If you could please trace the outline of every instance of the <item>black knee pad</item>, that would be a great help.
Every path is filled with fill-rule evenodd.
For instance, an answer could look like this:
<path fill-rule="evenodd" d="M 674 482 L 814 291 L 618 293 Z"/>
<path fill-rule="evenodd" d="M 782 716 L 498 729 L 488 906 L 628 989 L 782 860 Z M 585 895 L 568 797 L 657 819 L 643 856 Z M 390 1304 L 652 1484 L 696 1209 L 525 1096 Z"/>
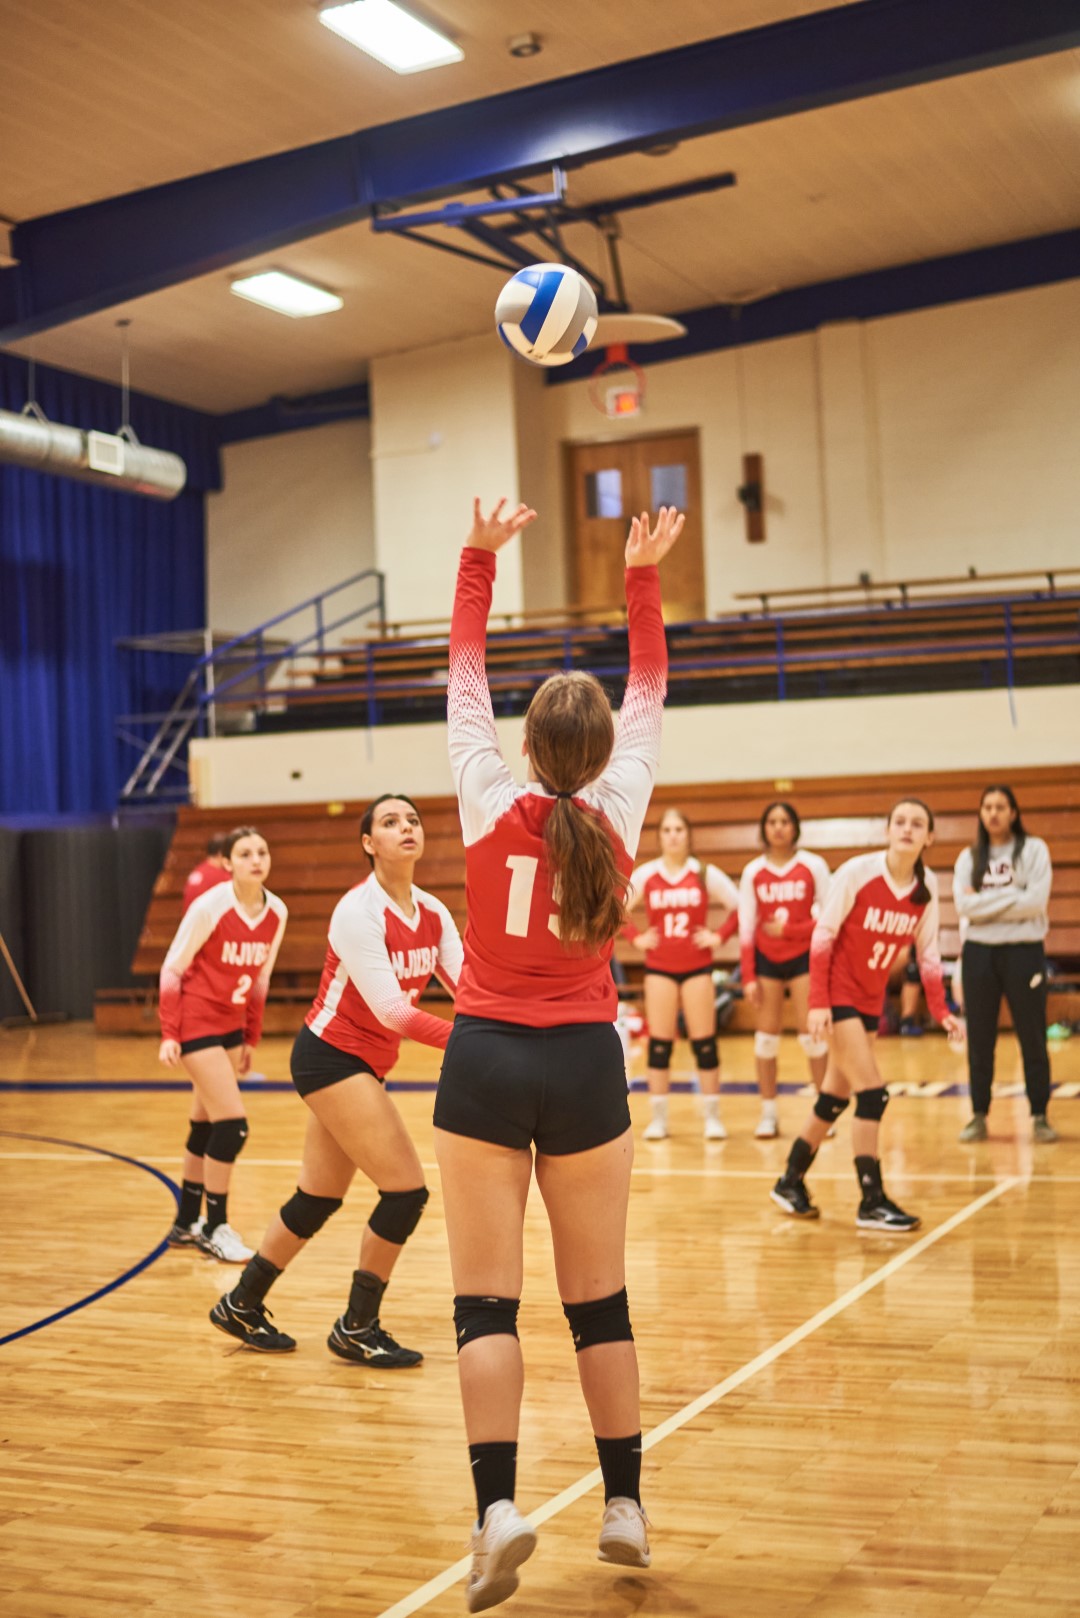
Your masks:
<path fill-rule="evenodd" d="M 563 1303 L 563 1310 L 570 1327 L 576 1352 L 605 1342 L 634 1341 L 629 1314 L 627 1292 L 625 1286 L 616 1293 L 604 1298 L 571 1304 Z"/>
<path fill-rule="evenodd" d="M 488 1296 L 458 1295 L 454 1297 L 454 1320 L 458 1353 L 469 1342 L 485 1336 L 508 1335 L 517 1338 L 517 1317 L 520 1300 Z"/>
<path fill-rule="evenodd" d="M 342 1207 L 344 1199 L 315 1196 L 298 1187 L 294 1194 L 280 1209 L 280 1217 L 288 1230 L 300 1239 L 309 1240 L 320 1230 L 330 1217 Z"/>
<path fill-rule="evenodd" d="M 231 1163 L 235 1161 L 242 1150 L 248 1135 L 248 1123 L 246 1117 L 235 1117 L 216 1121 L 212 1123 L 204 1156 L 220 1162 Z"/>
<path fill-rule="evenodd" d="M 379 1201 L 371 1213 L 368 1223 L 373 1232 L 384 1240 L 397 1245 L 403 1245 L 415 1229 L 429 1197 L 429 1190 L 423 1186 L 412 1190 L 388 1192 L 380 1191 Z"/>
<path fill-rule="evenodd" d="M 822 1092 L 817 1095 L 813 1110 L 815 1116 L 831 1125 L 835 1123 L 849 1105 L 849 1098 L 836 1096 Z"/>
<path fill-rule="evenodd" d="M 716 1071 L 720 1066 L 716 1035 L 707 1038 L 690 1041 L 698 1071 L 703 1072 Z"/>
<path fill-rule="evenodd" d="M 855 1112 L 856 1117 L 868 1120 L 881 1121 L 889 1100 L 888 1090 L 883 1086 L 859 1092 L 856 1097 Z"/>
<path fill-rule="evenodd" d="M 650 1038 L 648 1044 L 647 1065 L 649 1069 L 666 1070 L 670 1067 L 671 1058 L 674 1044 L 674 1040 L 663 1040 Z"/>
<path fill-rule="evenodd" d="M 209 1120 L 190 1120 L 189 1133 L 186 1144 L 186 1150 L 194 1156 L 203 1157 L 210 1139 L 212 1126 Z"/>

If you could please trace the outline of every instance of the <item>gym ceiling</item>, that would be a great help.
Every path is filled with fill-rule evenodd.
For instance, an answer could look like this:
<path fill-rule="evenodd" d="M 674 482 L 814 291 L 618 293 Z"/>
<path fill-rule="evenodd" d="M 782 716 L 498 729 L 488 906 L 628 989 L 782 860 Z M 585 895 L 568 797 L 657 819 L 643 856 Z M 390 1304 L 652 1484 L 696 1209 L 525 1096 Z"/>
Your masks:
<path fill-rule="evenodd" d="M 106 6 L 75 0 L 0 1 L 0 347 L 114 382 L 120 368 L 119 320 L 129 320 L 133 386 L 216 414 L 351 386 L 365 377 L 371 357 L 488 331 L 502 272 L 372 228 L 372 216 L 481 200 L 517 185 L 549 192 L 556 164 L 566 171 L 567 203 L 580 209 L 635 194 L 690 187 L 689 193 L 618 215 L 622 271 L 631 307 L 653 313 L 765 308 L 792 295 L 927 262 L 954 282 L 982 263 L 1008 264 L 1003 286 L 1080 276 L 1080 2 L 1072 0 L 862 0 L 821 11 L 807 0 L 427 0 L 414 8 L 452 36 L 465 52 L 462 63 L 402 78 L 320 26 L 311 0 L 113 0 Z M 338 291 L 343 310 L 294 322 L 229 294 L 233 277 L 273 265 Z M 603 233 L 585 220 L 564 226 L 566 248 L 611 284 Z M 508 40 L 532 32 L 541 40 L 538 55 L 511 56 Z M 443 225 L 426 234 L 483 253 L 477 240 Z M 696 192 L 694 183 L 729 172 L 735 185 Z"/>

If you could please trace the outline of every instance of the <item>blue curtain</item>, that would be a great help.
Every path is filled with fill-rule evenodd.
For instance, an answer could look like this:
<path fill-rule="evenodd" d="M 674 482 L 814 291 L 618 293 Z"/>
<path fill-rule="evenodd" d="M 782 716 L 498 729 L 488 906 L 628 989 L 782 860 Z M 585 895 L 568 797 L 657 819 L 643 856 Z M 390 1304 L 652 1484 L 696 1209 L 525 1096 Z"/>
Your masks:
<path fill-rule="evenodd" d="M 184 493 L 169 503 L 0 465 L 0 815 L 110 812 L 137 754 L 121 748 L 114 731 L 116 715 L 169 706 L 187 669 L 181 658 L 122 652 L 115 648 L 117 638 L 159 631 L 200 628 L 205 622 L 204 494 L 221 485 L 213 418 L 133 394 L 130 419 L 142 442 L 183 455 L 190 477 Z M 38 367 L 34 394 L 49 419 L 114 432 L 120 424 L 120 390 L 87 379 Z M 0 407 L 18 411 L 28 398 L 27 363 L 0 353 Z"/>

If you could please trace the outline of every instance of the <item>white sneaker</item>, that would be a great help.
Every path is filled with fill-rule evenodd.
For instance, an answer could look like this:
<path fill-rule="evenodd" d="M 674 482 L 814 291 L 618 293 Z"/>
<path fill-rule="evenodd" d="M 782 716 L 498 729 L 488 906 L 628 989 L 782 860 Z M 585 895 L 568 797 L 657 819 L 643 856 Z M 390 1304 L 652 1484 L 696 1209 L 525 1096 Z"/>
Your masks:
<path fill-rule="evenodd" d="M 240 1236 L 228 1223 L 217 1226 L 209 1235 L 199 1233 L 198 1244 L 202 1250 L 220 1262 L 238 1264 L 245 1263 L 254 1256 L 254 1251 L 245 1244 Z"/>
<path fill-rule="evenodd" d="M 668 1130 L 666 1122 L 661 1118 L 655 1116 L 643 1132 L 642 1137 L 643 1141 L 661 1141 L 668 1138 Z"/>
<path fill-rule="evenodd" d="M 721 1119 L 717 1116 L 707 1116 L 704 1125 L 704 1137 L 706 1141 L 721 1141 L 728 1139 L 728 1133 Z"/>
<path fill-rule="evenodd" d="M 503 1602 L 517 1590 L 520 1581 L 516 1569 L 534 1552 L 537 1541 L 536 1533 L 531 1524 L 523 1518 L 511 1500 L 499 1500 L 488 1507 L 482 1527 L 477 1527 L 472 1538 L 473 1563 L 466 1589 L 467 1608 L 470 1613 L 480 1612 Z"/>
<path fill-rule="evenodd" d="M 645 1568 L 650 1567 L 651 1559 L 647 1536 L 648 1519 L 637 1502 L 627 1497 L 614 1497 L 606 1503 L 598 1544 L 598 1559 L 605 1562 Z"/>
<path fill-rule="evenodd" d="M 760 1119 L 754 1133 L 754 1138 L 762 1140 L 777 1138 L 779 1134 L 778 1119 L 774 1116 L 763 1114 Z"/>

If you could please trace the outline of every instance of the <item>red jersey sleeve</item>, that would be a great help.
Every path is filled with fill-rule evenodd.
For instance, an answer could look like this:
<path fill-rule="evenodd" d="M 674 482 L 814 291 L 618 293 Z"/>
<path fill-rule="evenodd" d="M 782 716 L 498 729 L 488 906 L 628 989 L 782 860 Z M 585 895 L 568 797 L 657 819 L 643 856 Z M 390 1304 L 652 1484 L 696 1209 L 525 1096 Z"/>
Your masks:
<path fill-rule="evenodd" d="M 740 880 L 738 914 L 737 919 L 740 947 L 741 980 L 744 986 L 756 981 L 756 963 L 755 944 L 758 920 L 758 904 L 754 878 L 761 859 L 755 859 L 744 867 Z"/>
<path fill-rule="evenodd" d="M 465 846 L 480 841 L 510 804 L 518 790 L 500 751 L 486 675 L 486 633 L 496 569 L 495 553 L 467 546 L 460 558 L 451 625 L 447 703 L 449 753 Z"/>
<path fill-rule="evenodd" d="M 452 1027 L 450 1022 L 420 1010 L 402 989 L 389 959 L 384 930 L 360 912 L 335 912 L 329 941 L 363 1000 L 379 1022 L 396 1034 L 441 1049 L 445 1049 Z"/>
<path fill-rule="evenodd" d="M 163 1039 L 179 1041 L 181 1024 L 180 1014 L 183 977 L 197 953 L 209 940 L 215 924 L 215 916 L 204 905 L 193 905 L 185 914 L 171 944 L 160 973 L 159 984 L 159 1015 Z"/>
<path fill-rule="evenodd" d="M 830 969 L 836 940 L 844 921 L 853 908 L 860 878 L 855 869 L 858 861 L 848 861 L 836 874 L 831 884 L 826 902 L 813 928 L 810 945 L 810 974 L 809 1009 L 830 1009 Z"/>
<path fill-rule="evenodd" d="M 668 662 L 658 570 L 655 566 L 628 568 L 624 576 L 628 611 L 629 676 L 618 718 L 615 745 L 603 774 L 585 796 L 600 809 L 614 827 L 631 857 L 635 854 L 659 763 Z"/>

